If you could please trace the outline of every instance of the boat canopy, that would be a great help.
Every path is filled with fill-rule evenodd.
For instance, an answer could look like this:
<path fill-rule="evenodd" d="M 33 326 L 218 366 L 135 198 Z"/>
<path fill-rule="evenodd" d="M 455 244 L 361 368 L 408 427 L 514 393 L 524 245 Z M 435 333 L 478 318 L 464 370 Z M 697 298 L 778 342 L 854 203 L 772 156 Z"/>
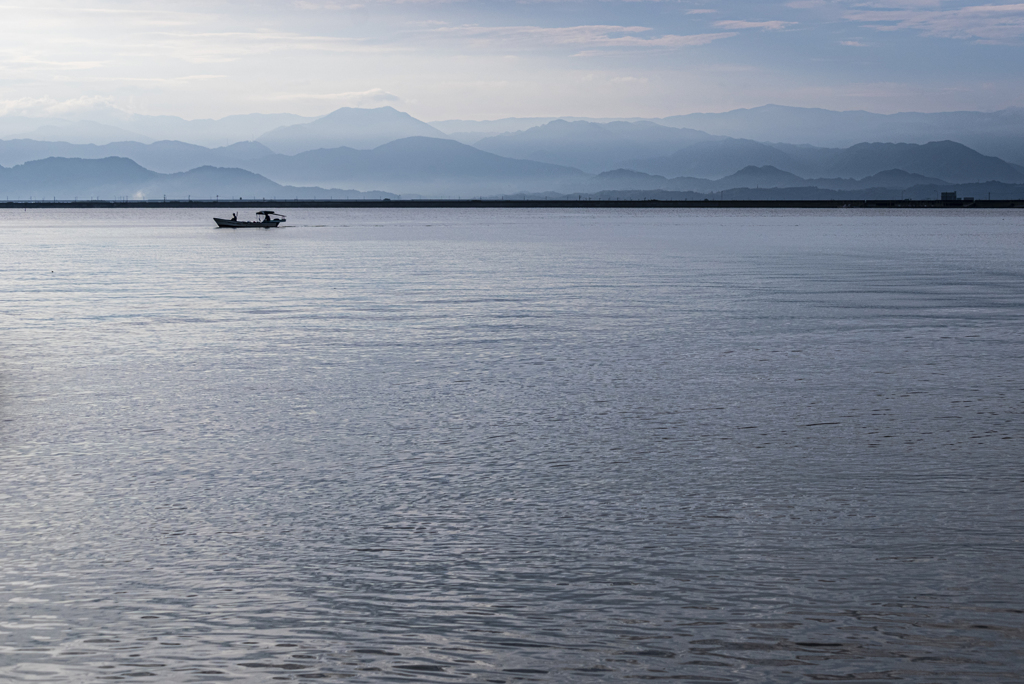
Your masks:
<path fill-rule="evenodd" d="M 273 216 L 274 215 L 279 216 L 283 216 L 283 215 L 273 211 L 263 210 L 259 211 L 257 211 L 256 214 L 261 215 Z"/>

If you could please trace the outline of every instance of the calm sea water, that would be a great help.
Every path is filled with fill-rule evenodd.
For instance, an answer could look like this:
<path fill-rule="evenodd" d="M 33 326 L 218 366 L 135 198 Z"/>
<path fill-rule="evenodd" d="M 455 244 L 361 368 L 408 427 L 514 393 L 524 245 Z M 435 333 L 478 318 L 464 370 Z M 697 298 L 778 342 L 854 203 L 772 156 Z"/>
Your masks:
<path fill-rule="evenodd" d="M 1021 681 L 1024 657 L 1024 211 L 398 210 L 291 211 L 285 230 L 213 230 L 209 211 L 0 211 L 0 680 L 77 682 L 151 677 L 170 682 L 329 679 L 459 682 L 682 680 L 700 682 L 889 681 Z"/>

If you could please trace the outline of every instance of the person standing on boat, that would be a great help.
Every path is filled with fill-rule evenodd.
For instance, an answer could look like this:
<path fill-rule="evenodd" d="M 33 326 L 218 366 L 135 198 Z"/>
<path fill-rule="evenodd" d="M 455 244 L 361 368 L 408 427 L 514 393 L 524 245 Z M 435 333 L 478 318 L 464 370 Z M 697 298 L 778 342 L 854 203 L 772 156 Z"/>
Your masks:
<path fill-rule="evenodd" d="M 232 217 L 232 221 L 237 221 L 237 212 L 235 212 Z"/>

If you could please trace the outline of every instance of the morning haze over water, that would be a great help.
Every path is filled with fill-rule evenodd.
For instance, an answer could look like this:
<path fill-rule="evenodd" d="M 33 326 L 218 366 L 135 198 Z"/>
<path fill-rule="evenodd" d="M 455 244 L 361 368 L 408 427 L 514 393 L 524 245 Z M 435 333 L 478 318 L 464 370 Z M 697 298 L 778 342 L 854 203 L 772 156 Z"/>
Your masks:
<path fill-rule="evenodd" d="M 676 679 L 706 682 L 883 681 L 1016 681 L 1022 665 L 1022 420 L 1024 253 L 1021 210 L 866 211 L 489 209 L 290 210 L 286 230 L 213 230 L 209 210 L 2 210 L 0 341 L 0 592 L 0 679 L 79 682 L 144 678 L 173 682 L 286 680 L 564 682 Z"/>

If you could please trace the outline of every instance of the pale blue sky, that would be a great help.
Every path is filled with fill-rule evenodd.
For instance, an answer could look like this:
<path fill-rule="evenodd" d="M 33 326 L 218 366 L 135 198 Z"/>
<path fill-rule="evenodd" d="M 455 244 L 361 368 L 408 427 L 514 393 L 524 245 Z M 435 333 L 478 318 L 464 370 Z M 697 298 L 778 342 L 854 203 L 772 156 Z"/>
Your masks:
<path fill-rule="evenodd" d="M 968 109 L 990 110 L 1024 105 L 1024 4 L 921 0 L 793 0 L 789 2 L 633 1 L 453 1 L 361 2 L 345 0 L 266 0 L 27 2 L 13 0 L 0 7 L 6 37 L 0 48 L 0 113 L 72 114 L 107 105 L 133 112 L 201 118 L 257 111 L 320 115 L 341 106 L 393 106 L 425 120 L 517 116 L 651 117 L 777 104 L 884 112 Z"/>

